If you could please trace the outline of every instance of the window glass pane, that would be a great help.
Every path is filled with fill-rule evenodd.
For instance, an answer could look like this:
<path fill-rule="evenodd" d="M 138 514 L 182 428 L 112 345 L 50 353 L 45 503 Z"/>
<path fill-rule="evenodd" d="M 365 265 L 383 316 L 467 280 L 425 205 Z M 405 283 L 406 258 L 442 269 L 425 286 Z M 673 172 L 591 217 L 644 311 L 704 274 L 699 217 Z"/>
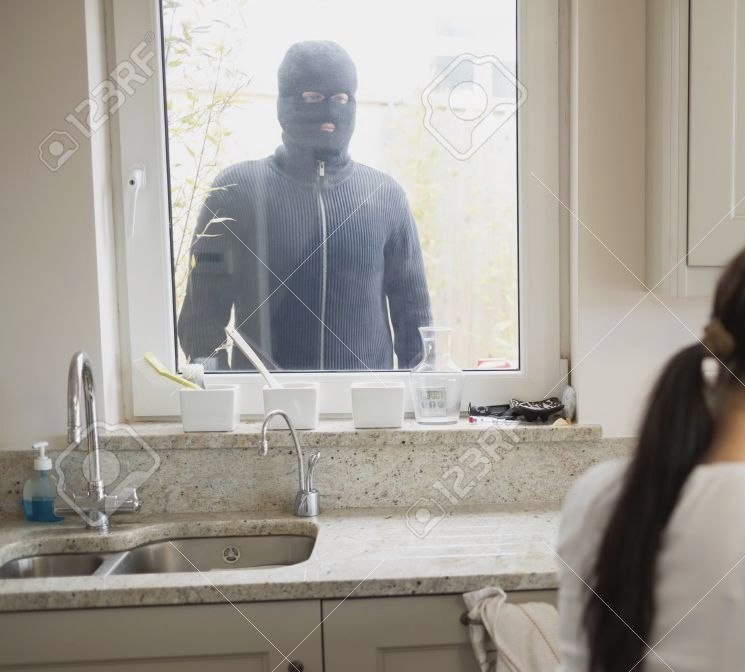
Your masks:
<path fill-rule="evenodd" d="M 516 76 L 516 1 L 472 0 L 405 3 L 389 0 L 350 7 L 346 0 L 276 0 L 270 4 L 244 0 L 164 0 L 163 15 L 175 295 L 178 318 L 179 364 L 207 359 L 207 369 L 244 370 L 252 368 L 235 348 L 226 347 L 225 325 L 234 325 L 271 368 L 278 370 L 382 370 L 415 366 L 421 353 L 418 327 L 431 323 L 454 328 L 453 356 L 462 368 L 519 368 L 517 213 L 517 109 L 526 95 Z"/>

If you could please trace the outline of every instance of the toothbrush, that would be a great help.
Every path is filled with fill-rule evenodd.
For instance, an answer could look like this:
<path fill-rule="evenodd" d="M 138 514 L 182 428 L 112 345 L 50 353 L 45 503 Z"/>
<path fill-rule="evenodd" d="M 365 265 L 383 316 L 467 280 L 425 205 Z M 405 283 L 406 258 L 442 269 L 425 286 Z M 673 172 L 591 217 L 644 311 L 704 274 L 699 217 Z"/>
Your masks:
<path fill-rule="evenodd" d="M 199 386 L 188 380 L 172 372 L 151 352 L 145 352 L 144 357 L 145 361 L 160 375 L 181 385 L 189 389 L 196 390 L 202 389 Z"/>
<path fill-rule="evenodd" d="M 284 387 L 269 371 L 255 352 L 235 328 L 227 327 L 225 329 L 226 334 L 251 362 L 266 381 L 270 388 L 275 389 L 280 389 Z"/>
<path fill-rule="evenodd" d="M 190 363 L 183 366 L 183 377 L 197 385 L 201 389 L 206 389 L 205 383 L 204 368 L 202 364 Z"/>

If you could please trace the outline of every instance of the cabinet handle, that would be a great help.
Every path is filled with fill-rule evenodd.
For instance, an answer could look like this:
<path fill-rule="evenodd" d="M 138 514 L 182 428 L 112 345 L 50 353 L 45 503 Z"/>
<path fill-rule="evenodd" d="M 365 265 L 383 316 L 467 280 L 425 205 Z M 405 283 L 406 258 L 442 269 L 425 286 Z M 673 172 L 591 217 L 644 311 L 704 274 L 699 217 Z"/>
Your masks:
<path fill-rule="evenodd" d="M 288 665 L 288 672 L 304 672 L 304 664 L 298 660 L 293 660 Z"/>

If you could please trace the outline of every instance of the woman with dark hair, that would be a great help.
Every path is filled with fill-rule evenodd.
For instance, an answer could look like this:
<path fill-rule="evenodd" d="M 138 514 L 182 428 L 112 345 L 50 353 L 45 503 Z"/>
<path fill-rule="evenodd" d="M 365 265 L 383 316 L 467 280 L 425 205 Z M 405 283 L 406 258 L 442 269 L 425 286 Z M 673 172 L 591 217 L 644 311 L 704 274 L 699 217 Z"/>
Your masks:
<path fill-rule="evenodd" d="M 560 586 L 559 605 L 563 668 L 567 672 L 745 671 L 745 462 L 745 250 L 728 266 L 718 284 L 712 317 L 703 340 L 672 357 L 654 388 L 642 426 L 638 446 L 631 462 L 617 461 L 596 466 L 578 480 L 565 502 L 559 541 Z"/>

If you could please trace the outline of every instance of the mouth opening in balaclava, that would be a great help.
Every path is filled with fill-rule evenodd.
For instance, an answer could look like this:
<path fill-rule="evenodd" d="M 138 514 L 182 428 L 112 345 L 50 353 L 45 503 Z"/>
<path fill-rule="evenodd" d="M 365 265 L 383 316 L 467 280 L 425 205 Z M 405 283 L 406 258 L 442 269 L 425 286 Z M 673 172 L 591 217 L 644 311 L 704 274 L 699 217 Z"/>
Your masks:
<path fill-rule="evenodd" d="M 357 77 L 355 65 L 347 52 L 338 44 L 328 41 L 308 41 L 293 44 L 287 52 L 278 70 L 278 81 L 279 95 L 277 104 L 278 118 L 283 131 L 283 143 L 290 149 L 311 152 L 314 159 L 330 161 L 346 155 L 355 126 Z M 319 102 L 305 102 L 302 97 L 305 92 L 320 93 L 324 99 Z M 331 99 L 341 93 L 348 95 L 348 102 L 343 103 Z M 331 128 L 328 124 L 333 124 L 334 131 L 323 130 Z"/>

